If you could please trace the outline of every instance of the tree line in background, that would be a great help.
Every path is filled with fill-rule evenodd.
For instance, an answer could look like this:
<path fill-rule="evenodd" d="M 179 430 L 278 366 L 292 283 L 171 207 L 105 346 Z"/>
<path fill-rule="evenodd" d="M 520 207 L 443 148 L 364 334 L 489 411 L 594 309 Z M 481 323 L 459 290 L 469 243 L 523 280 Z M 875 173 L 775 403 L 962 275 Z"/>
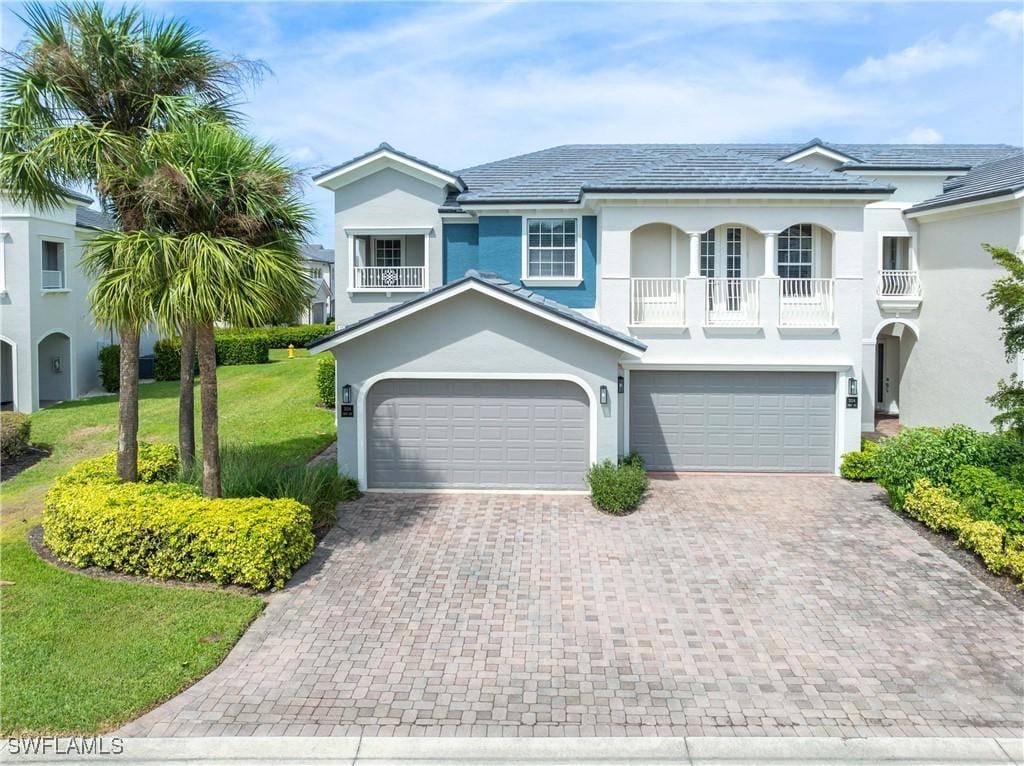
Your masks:
<path fill-rule="evenodd" d="M 221 483 L 214 328 L 217 321 L 236 326 L 259 326 L 278 316 L 294 315 L 305 304 L 307 285 L 299 252 L 313 218 L 302 197 L 300 177 L 275 148 L 246 135 L 234 107 L 245 85 L 261 77 L 262 65 L 221 55 L 184 22 L 152 17 L 133 7 L 110 9 L 98 3 L 71 3 L 48 8 L 31 3 L 22 14 L 27 36 L 16 51 L 4 51 L 2 102 L 0 109 L 0 186 L 16 200 L 49 210 L 65 203 L 66 187 L 90 186 L 117 227 L 86 243 L 82 267 L 94 281 L 89 297 L 95 320 L 116 330 L 120 340 L 117 474 L 123 482 L 138 478 L 138 360 L 141 331 L 149 324 L 182 339 L 178 445 L 185 466 L 195 460 L 194 368 L 198 356 L 204 495 L 220 497 Z"/>

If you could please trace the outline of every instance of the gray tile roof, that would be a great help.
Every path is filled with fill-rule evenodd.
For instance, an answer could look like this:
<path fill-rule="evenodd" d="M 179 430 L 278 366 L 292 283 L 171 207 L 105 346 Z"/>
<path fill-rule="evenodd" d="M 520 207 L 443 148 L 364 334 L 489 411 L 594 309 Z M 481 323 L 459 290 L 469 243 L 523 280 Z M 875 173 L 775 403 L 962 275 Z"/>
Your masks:
<path fill-rule="evenodd" d="M 306 260 L 317 261 L 327 263 L 334 263 L 334 250 L 325 248 L 319 244 L 304 244 L 301 249 L 302 255 Z"/>
<path fill-rule="evenodd" d="M 76 226 L 82 228 L 105 230 L 113 230 L 117 224 L 105 213 L 81 205 L 76 207 Z"/>
<path fill-rule="evenodd" d="M 310 348 L 322 345 L 386 316 L 449 290 L 468 281 L 475 281 L 503 291 L 516 298 L 548 312 L 586 327 L 598 333 L 631 346 L 640 351 L 646 350 L 647 346 L 639 340 L 593 320 L 578 312 L 560 303 L 521 286 L 508 281 L 492 273 L 486 273 L 471 269 L 463 277 L 425 292 L 405 301 L 351 323 L 326 336 L 320 338 L 305 347 Z"/>
<path fill-rule="evenodd" d="M 442 174 L 450 176 L 456 179 L 460 185 L 463 183 L 457 174 L 439 166 L 422 159 L 396 149 L 387 142 L 383 142 L 376 147 L 314 176 L 313 181 L 315 182 L 348 166 L 356 163 L 381 151 L 387 151 L 411 161 L 432 169 Z"/>
<path fill-rule="evenodd" d="M 966 202 L 981 200 L 1014 193 L 1024 189 L 1024 152 L 1019 151 L 1012 155 L 976 166 L 964 175 L 953 178 L 946 182 L 943 193 L 919 203 L 904 212 L 910 213 L 933 209 Z"/>
<path fill-rule="evenodd" d="M 467 186 L 466 191 L 450 193 L 441 212 L 458 211 L 461 204 L 489 204 L 543 202 L 574 204 L 587 191 L 618 192 L 693 192 L 888 193 L 893 187 L 864 177 L 779 161 L 784 157 L 817 144 L 852 158 L 840 170 L 866 169 L 965 169 L 1018 151 L 1010 145 L 904 144 L 851 144 L 829 143 L 816 139 L 802 144 L 606 144 L 560 146 L 463 169 L 457 173 Z"/>

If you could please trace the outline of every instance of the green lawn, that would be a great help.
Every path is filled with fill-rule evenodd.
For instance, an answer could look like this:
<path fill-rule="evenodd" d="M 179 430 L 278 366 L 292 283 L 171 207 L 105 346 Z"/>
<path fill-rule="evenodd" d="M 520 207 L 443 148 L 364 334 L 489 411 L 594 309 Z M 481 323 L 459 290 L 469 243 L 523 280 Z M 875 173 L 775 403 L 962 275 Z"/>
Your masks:
<path fill-rule="evenodd" d="M 40 522 L 43 495 L 55 476 L 75 462 L 115 449 L 117 400 L 115 395 L 66 403 L 32 415 L 32 439 L 53 449 L 52 456 L 1 485 L 2 527 L 0 534 L 0 579 L 8 583 L 0 587 L 0 683 L 0 730 L 4 733 L 94 733 L 115 727 L 181 690 L 216 665 L 262 608 L 263 600 L 222 592 L 140 585 L 91 578 L 58 570 L 37 559 L 24 538 L 29 528 Z M 255 444 L 272 450 L 284 463 L 306 460 L 334 439 L 333 413 L 315 406 L 315 360 L 304 354 L 289 361 L 285 351 L 272 351 L 270 365 L 218 368 L 221 442 Z M 145 384 L 140 389 L 140 439 L 176 442 L 177 382 Z"/>

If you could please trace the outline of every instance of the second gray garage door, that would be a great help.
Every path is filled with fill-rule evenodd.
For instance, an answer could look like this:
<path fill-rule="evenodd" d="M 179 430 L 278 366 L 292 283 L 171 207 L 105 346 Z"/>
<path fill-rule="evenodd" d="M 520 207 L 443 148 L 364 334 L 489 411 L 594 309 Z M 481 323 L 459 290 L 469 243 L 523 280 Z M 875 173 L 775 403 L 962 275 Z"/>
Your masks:
<path fill-rule="evenodd" d="M 456 488 L 575 489 L 583 487 L 583 478 L 589 462 L 589 406 L 587 396 L 577 384 L 559 381 L 439 380 L 389 380 L 376 383 L 367 396 L 367 481 L 370 488 Z"/>
<path fill-rule="evenodd" d="M 720 470 L 755 471 L 830 472 L 834 471 L 835 431 L 835 377 L 834 373 L 766 372 L 633 371 L 630 376 L 630 448 L 642 454 L 650 471 Z"/>

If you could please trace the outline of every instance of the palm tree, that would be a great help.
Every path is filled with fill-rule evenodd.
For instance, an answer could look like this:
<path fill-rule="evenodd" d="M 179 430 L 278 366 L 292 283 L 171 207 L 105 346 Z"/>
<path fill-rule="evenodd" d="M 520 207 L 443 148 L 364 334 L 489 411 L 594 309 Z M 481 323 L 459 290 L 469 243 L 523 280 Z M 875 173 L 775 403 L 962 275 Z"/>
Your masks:
<path fill-rule="evenodd" d="M 155 19 L 132 7 L 111 10 L 97 3 L 60 4 L 50 9 L 31 3 L 20 17 L 27 27 L 26 38 L 16 51 L 4 51 L 0 113 L 0 186 L 16 199 L 46 209 L 63 205 L 65 186 L 90 185 L 124 232 L 135 232 L 143 225 L 146 188 L 138 183 L 138 157 L 144 143 L 152 134 L 195 119 L 234 120 L 231 103 L 242 81 L 259 73 L 259 67 L 249 62 L 225 58 L 181 21 Z M 93 265 L 118 264 L 108 286 L 93 291 L 95 315 L 118 330 L 121 346 L 117 471 L 123 482 L 137 478 L 138 389 L 137 376 L 139 335 L 150 317 L 126 285 L 139 277 L 126 275 L 125 254 L 120 250 L 93 258 Z"/>
<path fill-rule="evenodd" d="M 147 273 L 166 274 L 166 285 L 153 293 L 156 316 L 162 327 L 181 328 L 183 338 L 182 375 L 193 362 L 185 360 L 189 332 L 197 345 L 200 377 L 204 495 L 218 497 L 221 488 L 214 323 L 221 320 L 235 326 L 262 326 L 276 315 L 294 315 L 308 300 L 309 282 L 302 267 L 300 247 L 308 232 L 312 212 L 303 200 L 299 175 L 271 148 L 225 124 L 199 122 L 154 136 L 143 152 L 151 172 L 142 180 L 147 190 L 144 216 L 150 228 L 164 232 L 157 249 L 163 254 L 146 263 Z M 149 239 L 139 243 L 140 251 L 154 246 Z"/>

